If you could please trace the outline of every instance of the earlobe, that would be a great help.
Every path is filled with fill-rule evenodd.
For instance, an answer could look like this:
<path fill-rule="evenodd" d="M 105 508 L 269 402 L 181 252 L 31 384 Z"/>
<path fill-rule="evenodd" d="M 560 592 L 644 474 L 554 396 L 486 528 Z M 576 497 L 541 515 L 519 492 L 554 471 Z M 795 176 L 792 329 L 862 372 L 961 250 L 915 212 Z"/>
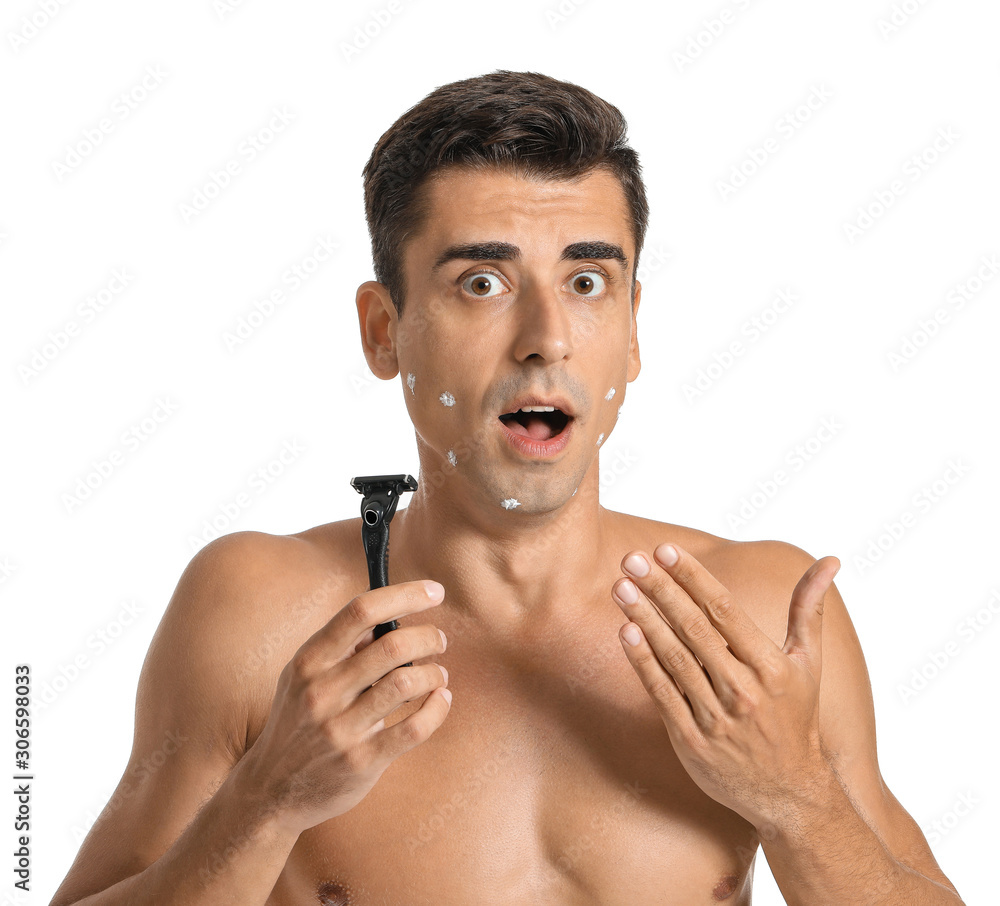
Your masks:
<path fill-rule="evenodd" d="M 399 372 L 395 343 L 397 314 L 386 286 L 374 281 L 367 281 L 357 288 L 356 303 L 364 355 L 373 374 L 384 380 L 392 380 Z"/>

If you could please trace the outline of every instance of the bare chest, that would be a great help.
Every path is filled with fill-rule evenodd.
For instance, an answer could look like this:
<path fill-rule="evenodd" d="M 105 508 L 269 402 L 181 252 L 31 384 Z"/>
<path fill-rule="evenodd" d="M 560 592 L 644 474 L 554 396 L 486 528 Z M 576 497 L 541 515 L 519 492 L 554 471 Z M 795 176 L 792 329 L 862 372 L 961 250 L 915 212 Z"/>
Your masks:
<path fill-rule="evenodd" d="M 454 699 L 449 717 L 430 739 L 392 763 L 363 801 L 346 813 L 302 834 L 270 899 L 272 905 L 315 903 L 327 906 L 395 906 L 536 903 L 568 904 L 749 903 L 755 831 L 747 822 L 701 793 L 676 758 L 660 716 L 622 652 L 616 633 L 623 620 L 611 604 L 606 615 L 587 626 L 566 627 L 558 639 L 538 639 L 537 644 L 484 647 L 462 638 L 460 628 L 439 623 L 449 636 L 449 650 L 437 660 L 448 668 Z M 398 710 L 387 723 L 400 721 L 423 703 L 423 697 Z"/>

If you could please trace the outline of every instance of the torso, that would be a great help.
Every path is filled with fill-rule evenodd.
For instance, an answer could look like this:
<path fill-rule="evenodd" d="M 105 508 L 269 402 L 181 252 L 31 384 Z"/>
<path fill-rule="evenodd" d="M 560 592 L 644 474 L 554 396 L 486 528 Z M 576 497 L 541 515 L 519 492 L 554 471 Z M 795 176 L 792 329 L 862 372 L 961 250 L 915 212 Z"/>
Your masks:
<path fill-rule="evenodd" d="M 268 901 L 269 906 L 388 906 L 526 904 L 714 904 L 749 905 L 757 832 L 746 820 L 708 797 L 694 784 L 674 754 L 663 721 L 624 653 L 617 632 L 626 619 L 609 595 L 620 558 L 615 557 L 606 582 L 595 594 L 590 619 L 568 622 L 532 641 L 484 642 L 456 611 L 435 608 L 416 619 L 441 627 L 449 638 L 448 651 L 433 659 L 447 668 L 454 700 L 448 717 L 429 739 L 392 763 L 358 806 L 301 834 Z M 772 639 L 779 631 L 752 579 L 737 568 L 736 544 L 698 531 L 621 515 L 622 550 L 651 550 L 664 539 L 678 540 L 729 588 Z M 277 675 L 303 640 L 331 617 L 312 609 L 276 649 L 254 679 L 246 738 L 250 745 L 266 723 Z M 339 598 L 345 603 L 369 586 L 360 549 L 360 520 L 348 520 L 306 533 L 343 562 L 360 565 L 346 577 Z M 399 708 L 385 723 L 403 720 L 423 703 L 425 696 Z"/>

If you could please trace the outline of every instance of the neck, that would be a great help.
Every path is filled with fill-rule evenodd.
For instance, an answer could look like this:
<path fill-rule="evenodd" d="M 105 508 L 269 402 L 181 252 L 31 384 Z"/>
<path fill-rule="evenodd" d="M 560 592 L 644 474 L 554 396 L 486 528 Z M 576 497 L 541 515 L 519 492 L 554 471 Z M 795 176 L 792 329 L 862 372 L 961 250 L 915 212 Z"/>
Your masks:
<path fill-rule="evenodd" d="M 463 493 L 462 484 L 432 488 L 421 477 L 407 507 L 398 511 L 391 525 L 390 560 L 390 583 L 430 577 L 445 587 L 443 607 L 459 611 L 477 621 L 495 627 L 516 627 L 591 601 L 596 587 L 607 577 L 608 534 L 614 514 L 600 506 L 598 496 L 598 466 L 596 458 L 574 493 L 551 511 L 522 513 L 516 509 L 484 508 L 483 502 Z"/>

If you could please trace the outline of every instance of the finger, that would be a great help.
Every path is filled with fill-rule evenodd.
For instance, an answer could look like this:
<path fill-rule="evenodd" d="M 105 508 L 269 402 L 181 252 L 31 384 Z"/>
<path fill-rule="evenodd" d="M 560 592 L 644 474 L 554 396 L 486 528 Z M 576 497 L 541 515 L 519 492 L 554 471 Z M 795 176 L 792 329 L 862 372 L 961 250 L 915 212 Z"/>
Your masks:
<path fill-rule="evenodd" d="M 355 738 L 369 733 L 377 724 L 402 705 L 440 688 L 447 688 L 448 676 L 446 669 L 438 664 L 431 663 L 423 665 L 396 668 L 366 691 L 345 711 L 338 722 L 343 728 L 348 738 Z"/>
<path fill-rule="evenodd" d="M 415 661 L 441 654 L 446 650 L 447 640 L 442 631 L 433 625 L 425 624 L 417 626 L 401 627 L 382 636 L 358 654 L 347 665 L 339 665 L 326 672 L 340 689 L 340 710 L 350 707 L 368 689 L 381 684 L 399 669 L 411 670 Z M 412 666 L 401 667 L 404 663 Z"/>
<path fill-rule="evenodd" d="M 771 666 L 780 652 L 777 646 L 757 625 L 728 589 L 699 561 L 678 544 L 661 544 L 654 551 L 654 559 L 695 604 L 717 630 L 737 659 L 751 667 L 757 668 Z"/>
<path fill-rule="evenodd" d="M 626 653 L 649 692 L 655 694 L 648 683 L 661 684 L 664 673 L 668 673 L 685 693 L 697 719 L 709 721 L 719 710 L 719 696 L 699 660 L 668 623 L 664 621 L 644 595 L 639 594 L 636 603 L 626 605 L 621 597 L 623 613 L 641 630 L 640 644 L 634 648 L 626 644 Z M 622 586 L 631 582 L 625 579 L 615 587 L 616 596 L 620 595 Z"/>
<path fill-rule="evenodd" d="M 384 728 L 375 733 L 367 745 L 371 746 L 376 769 L 382 770 L 395 759 L 428 739 L 444 721 L 450 711 L 451 693 L 447 689 L 439 688 L 429 695 L 419 709 L 403 720 L 388 728 Z"/>
<path fill-rule="evenodd" d="M 652 697 L 665 721 L 687 734 L 698 731 L 695 710 L 698 706 L 696 696 L 692 694 L 686 698 L 671 672 L 665 669 L 658 654 L 654 650 L 641 626 L 633 622 L 628 622 L 620 629 L 619 635 L 628 658 L 648 694 Z M 629 636 L 639 635 L 634 643 Z"/>
<path fill-rule="evenodd" d="M 367 632 L 354 646 L 353 651 L 356 654 L 372 643 L 375 639 L 374 630 L 372 629 Z"/>
<path fill-rule="evenodd" d="M 351 656 L 375 626 L 440 604 L 443 599 L 443 588 L 438 583 L 427 580 L 415 580 L 366 591 L 356 596 L 301 645 L 295 656 L 299 672 L 303 677 L 315 676 L 337 663 Z"/>
<path fill-rule="evenodd" d="M 797 656 L 808 666 L 816 680 L 820 680 L 822 665 L 822 627 L 825 595 L 841 565 L 837 557 L 825 557 L 810 566 L 799 580 L 792 593 L 789 610 L 787 634 L 782 650 L 786 655 L 797 651 Z"/>
<path fill-rule="evenodd" d="M 650 605 L 647 609 L 640 600 L 637 612 L 642 618 L 666 618 L 675 633 L 705 666 L 720 693 L 729 689 L 735 678 L 731 675 L 738 662 L 727 648 L 725 639 L 683 588 L 679 586 L 663 568 L 656 564 L 651 564 L 647 556 L 640 552 L 634 552 L 622 560 L 623 571 L 634 577 L 633 581 Z M 646 623 L 626 612 L 630 619 L 636 619 L 645 629 Z"/>

